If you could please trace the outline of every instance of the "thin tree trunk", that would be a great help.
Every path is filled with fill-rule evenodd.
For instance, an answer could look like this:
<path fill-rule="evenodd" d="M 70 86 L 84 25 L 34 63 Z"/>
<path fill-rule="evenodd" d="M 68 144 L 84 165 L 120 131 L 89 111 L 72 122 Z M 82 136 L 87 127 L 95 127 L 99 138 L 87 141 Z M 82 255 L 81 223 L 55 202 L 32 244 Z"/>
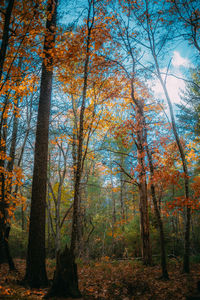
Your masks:
<path fill-rule="evenodd" d="M 173 132 L 179 151 L 181 158 L 184 175 L 185 197 L 187 202 L 189 199 L 189 177 L 186 159 L 184 150 L 180 140 L 175 121 L 173 109 L 171 101 L 166 85 L 166 78 L 164 82 L 161 74 L 159 65 L 156 53 L 155 38 L 154 34 L 149 23 L 149 17 L 148 6 L 149 2 L 150 1 L 146 0 L 146 4 L 147 26 L 147 30 L 148 38 L 150 46 L 150 49 L 154 60 L 157 73 L 157 76 L 160 82 L 164 92 L 168 105 L 171 119 L 171 123 Z M 190 265 L 189 261 L 190 255 L 190 233 L 191 213 L 191 209 L 189 205 L 187 205 L 186 208 L 186 213 L 185 236 L 185 247 L 184 251 L 183 270 L 184 272 L 189 273 L 190 269 Z"/>
<path fill-rule="evenodd" d="M 9 157 L 10 158 L 7 164 L 7 171 L 12 174 L 13 170 L 15 157 L 16 147 L 18 128 L 18 113 L 19 97 L 18 99 L 17 97 L 16 102 L 14 105 L 14 116 L 12 133 L 11 140 L 11 144 L 10 148 Z M 6 230 L 5 237 L 5 242 L 4 240 L 6 255 L 7 257 L 10 270 L 16 270 L 13 259 L 12 258 L 9 247 L 9 243 L 8 243 L 10 231 L 11 230 L 10 221 L 7 216 L 7 212 L 9 208 L 9 202 L 8 204 L 7 202 L 5 214 L 6 212 L 5 229 Z M 7 197 L 8 199 L 12 192 L 12 179 L 8 184 L 7 188 L 6 199 Z M 6 126 L 6 124 L 4 124 L 4 126 L 3 130 L 5 133 L 3 134 L 5 142 L 5 148 L 4 150 L 6 154 L 6 136 L 7 134 L 5 130 Z M 19 62 L 19 68 L 21 71 L 21 66 L 22 60 L 20 57 Z M 6 102 L 5 100 L 5 107 L 6 107 L 9 101 L 8 99 Z M 18 79 L 16 83 L 17 86 L 20 82 L 20 80 Z M 5 163 L 4 161 L 4 165 L 5 167 Z M 17 184 L 16 187 L 18 186 Z"/>
<path fill-rule="evenodd" d="M 14 117 L 13 124 L 11 141 L 9 157 L 10 157 L 10 160 L 8 161 L 7 168 L 8 171 L 11 172 L 13 171 L 15 156 L 16 151 L 16 147 L 18 131 L 18 123 L 19 118 L 18 114 L 19 104 L 19 98 L 18 95 L 16 101 L 14 104 Z M 16 86 L 20 86 L 19 85 L 21 81 L 20 79 L 22 63 L 22 58 L 19 58 L 18 69 L 19 67 L 19 76 L 16 82 Z M 11 193 L 11 189 L 10 187 L 10 191 Z"/>
<path fill-rule="evenodd" d="M 124 231 L 125 214 L 124 202 L 123 193 L 123 175 L 121 171 L 120 176 L 120 199 L 121 213 L 122 227 L 122 231 Z M 122 166 L 122 163 L 121 164 Z"/>
<path fill-rule="evenodd" d="M 140 168 L 139 181 L 139 186 L 140 204 L 139 202 L 140 210 L 140 221 L 141 229 L 142 249 L 142 255 L 144 263 L 148 265 L 151 264 L 151 250 L 150 246 L 149 227 L 149 222 L 148 205 L 147 190 L 146 175 L 143 156 L 144 154 L 144 150 L 143 145 L 141 142 L 141 137 L 138 133 L 137 141 L 138 145 L 138 160 Z"/>
<path fill-rule="evenodd" d="M 158 77 L 160 81 L 167 100 L 171 118 L 172 127 L 175 138 L 179 151 L 181 158 L 183 171 L 184 173 L 185 196 L 187 202 L 189 199 L 189 177 L 186 159 L 184 150 L 179 137 L 174 116 L 173 109 L 169 95 L 165 84 L 162 78 L 160 73 L 158 73 Z M 191 213 L 191 209 L 189 205 L 187 205 L 186 208 L 186 214 L 185 235 L 185 247 L 184 251 L 183 270 L 184 272 L 189 273 L 190 271 L 190 264 L 189 260 L 190 256 L 190 233 Z M 157 71 L 159 72 L 159 68 Z"/>
<path fill-rule="evenodd" d="M 148 200 L 147 188 L 146 175 L 146 170 L 144 157 L 145 149 L 145 122 L 143 114 L 143 105 L 142 101 L 137 100 L 134 95 L 134 79 L 131 83 L 132 92 L 131 93 L 132 99 L 136 107 L 136 118 L 137 122 L 136 127 L 136 135 L 137 143 L 136 141 L 137 151 L 137 156 L 139 167 L 139 186 L 140 204 L 139 202 L 140 210 L 140 222 L 141 230 L 142 250 L 142 255 L 144 264 L 149 265 L 152 263 L 152 258 L 150 241 L 149 224 Z"/>
<path fill-rule="evenodd" d="M 84 71 L 83 78 L 84 76 L 83 89 L 82 100 L 80 112 L 79 123 L 77 154 L 75 157 L 76 161 L 76 167 L 74 171 L 75 178 L 74 187 L 74 191 L 73 214 L 72 220 L 71 241 L 70 248 L 66 245 L 64 251 L 57 256 L 57 263 L 52 286 L 48 293 L 45 298 L 48 298 L 54 296 L 62 296 L 66 297 L 70 296 L 76 298 L 81 296 L 78 286 L 78 280 L 77 267 L 75 261 L 75 253 L 76 245 L 78 234 L 79 202 L 80 196 L 80 187 L 81 179 L 83 168 L 82 149 L 83 151 L 83 132 L 85 107 L 86 97 L 88 82 L 88 71 L 90 55 L 90 46 L 91 32 L 93 27 L 94 19 L 94 1 L 92 0 L 88 2 L 89 4 L 87 23 L 88 34 L 87 32 L 85 60 Z M 90 17 L 93 12 L 92 18 Z"/>
<path fill-rule="evenodd" d="M 1 256 L 6 258 L 9 266 L 10 271 L 15 270 L 16 270 L 10 251 L 8 241 L 10 230 L 10 224 L 8 219 L 9 201 L 8 197 L 9 195 L 9 191 L 5 188 L 6 184 L 6 180 L 5 171 L 6 167 L 4 158 L 3 157 L 0 161 L 0 166 L 3 170 L 0 175 L 1 182 L 0 201 L 0 211 L 1 215 L 0 220 L 0 246 Z M 6 150 L 7 128 L 7 119 L 8 118 L 4 117 L 4 113 L 6 110 L 9 100 L 9 95 L 6 95 L 5 101 L 4 104 L 4 110 L 2 113 L 1 123 L 0 130 L 1 130 L 0 135 L 0 153 L 6 155 Z"/>
<path fill-rule="evenodd" d="M 6 11 L 4 24 L 2 40 L 1 44 L 0 55 L 0 82 L 2 78 L 4 64 L 6 56 L 7 46 L 8 48 L 9 34 L 9 28 L 12 12 L 14 4 L 14 0 L 10 0 L 8 3 L 8 5 Z"/>
<path fill-rule="evenodd" d="M 13 170 L 15 157 L 16 147 L 17 138 L 18 128 L 18 121 L 17 112 L 15 112 L 14 115 L 13 125 L 11 141 L 10 152 L 9 156 L 10 158 L 9 162 L 8 160 L 7 169 L 10 172 L 14 171 Z M 18 104 L 19 100 L 17 100 L 17 102 L 15 106 L 15 110 L 19 109 L 18 108 Z M 10 191 L 11 193 L 11 188 Z"/>
<path fill-rule="evenodd" d="M 86 96 L 88 81 L 88 72 L 89 58 L 90 42 L 91 32 L 92 26 L 88 27 L 87 46 L 86 53 L 86 57 L 84 69 L 84 80 L 83 89 L 82 102 L 80 114 L 79 125 L 78 143 L 77 154 L 77 159 L 75 176 L 74 193 L 73 215 L 72 227 L 71 240 L 70 250 L 72 254 L 74 253 L 76 246 L 76 241 L 78 232 L 77 228 L 78 220 L 78 214 L 79 208 L 78 206 L 80 194 L 80 186 L 82 171 L 82 159 L 83 137 L 83 132 L 84 118 L 85 106 Z"/>
<path fill-rule="evenodd" d="M 16 148 L 16 144 L 18 128 L 18 121 L 17 112 L 14 113 L 13 127 L 11 141 L 10 152 L 10 156 L 9 154 L 10 159 L 8 162 L 7 167 L 7 171 L 11 173 L 13 171 L 14 163 Z M 11 229 L 10 222 L 6 221 L 6 229 L 5 244 L 5 248 L 7 255 L 8 262 L 10 270 L 16 270 L 13 259 L 12 258 L 9 247 L 9 243 L 8 243 L 10 231 Z M 12 193 L 12 182 L 9 183 L 8 194 L 10 194 Z M 18 104 L 19 100 L 17 100 L 15 107 L 16 111 L 18 108 Z"/>
<path fill-rule="evenodd" d="M 115 234 L 116 218 L 116 203 L 115 196 L 113 190 L 114 185 L 113 184 L 113 178 L 112 169 L 111 156 L 111 152 L 110 154 L 110 167 L 111 171 L 110 174 L 111 188 L 111 192 L 112 208 L 112 250 L 114 255 L 115 253 L 115 244 L 116 246 L 115 239 Z"/>
<path fill-rule="evenodd" d="M 2 171 L 1 176 L 1 203 L 0 208 L 3 218 L 1 216 L 1 237 L 2 241 L 1 244 L 2 248 L 1 251 L 3 251 L 2 254 L 5 253 L 9 266 L 10 271 L 15 270 L 16 270 L 10 251 L 8 242 L 10 230 L 10 222 L 8 219 L 8 211 L 9 207 L 8 198 L 11 193 L 12 185 L 12 181 L 11 184 L 10 182 L 8 187 L 5 192 L 5 182 L 6 180 L 5 175 Z M 8 119 L 4 118 L 4 113 L 6 112 L 7 106 L 9 102 L 9 94 L 7 94 L 5 99 L 4 106 L 1 118 L 1 122 L 0 129 L 2 132 L 2 134 L 0 134 L 0 143 L 2 143 L 0 151 L 6 154 L 6 147 L 7 129 L 6 131 L 7 125 L 7 120 Z M 11 142 L 10 153 L 10 159 L 8 162 L 7 167 L 7 171 L 12 173 L 13 169 L 14 161 L 16 145 L 17 131 L 17 123 L 18 121 L 15 112 L 14 116 L 12 136 Z M 1 167 L 5 169 L 6 167 L 5 160 L 1 159 L 0 163 Z M 17 109 L 18 103 L 18 101 L 15 108 Z"/>
<path fill-rule="evenodd" d="M 22 203 L 21 208 L 21 228 L 23 232 L 25 229 L 25 221 L 24 210 L 24 206 Z"/>
<path fill-rule="evenodd" d="M 150 151 L 148 146 L 147 135 L 147 128 L 145 128 L 145 132 L 146 148 L 147 155 L 149 163 L 150 171 L 151 192 L 154 208 L 158 226 L 159 228 L 160 240 L 161 258 L 162 276 L 164 279 L 168 279 L 169 278 L 167 268 L 166 258 L 165 243 L 165 239 L 163 227 L 163 224 L 160 212 L 158 201 L 156 196 L 155 187 L 154 182 L 153 184 L 154 171 L 154 167 L 153 162 L 152 155 Z"/>

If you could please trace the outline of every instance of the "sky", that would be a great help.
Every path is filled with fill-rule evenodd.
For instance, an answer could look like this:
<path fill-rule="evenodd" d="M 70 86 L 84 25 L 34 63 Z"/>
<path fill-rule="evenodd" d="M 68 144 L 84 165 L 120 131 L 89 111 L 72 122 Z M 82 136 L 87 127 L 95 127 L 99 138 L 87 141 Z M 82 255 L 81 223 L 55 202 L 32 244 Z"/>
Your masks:
<path fill-rule="evenodd" d="M 173 53 L 169 74 L 173 74 L 178 77 L 180 78 L 184 78 L 186 76 L 184 75 L 188 70 L 188 69 L 193 67 L 193 65 L 189 58 L 185 56 L 185 57 L 178 51 L 174 51 Z M 173 103 L 180 103 L 181 101 L 181 91 L 184 91 L 186 86 L 184 80 L 179 79 L 173 76 L 168 76 L 167 81 L 167 86 L 170 97 Z M 154 79 L 152 83 L 153 84 L 152 89 L 154 91 L 156 98 L 160 98 L 165 99 L 164 93 L 158 79 Z M 167 70 L 167 67 L 161 70 L 165 74 Z"/>
<path fill-rule="evenodd" d="M 180 78 L 188 78 L 188 69 L 194 67 L 191 60 L 193 60 L 192 56 L 194 52 L 188 45 L 187 41 L 180 41 L 176 44 L 176 48 L 173 52 L 169 51 L 169 55 L 166 59 L 166 65 L 167 65 L 172 56 L 170 67 L 169 74 L 173 74 Z M 60 10 L 63 14 L 63 18 L 61 18 L 62 23 L 67 23 L 77 18 L 80 13 L 80 11 L 83 12 L 83 4 L 86 3 L 86 7 L 88 2 L 83 0 L 81 1 L 76 0 L 72 1 L 68 0 L 60 0 Z M 167 86 L 168 90 L 172 103 L 176 104 L 181 102 L 181 91 L 184 91 L 186 86 L 185 81 L 177 78 L 173 76 L 168 76 L 167 81 Z M 149 82 L 149 85 L 153 91 L 156 98 L 166 100 L 160 83 L 158 79 L 154 79 Z M 166 67 L 160 70 L 164 73 L 166 73 L 168 67 Z"/>

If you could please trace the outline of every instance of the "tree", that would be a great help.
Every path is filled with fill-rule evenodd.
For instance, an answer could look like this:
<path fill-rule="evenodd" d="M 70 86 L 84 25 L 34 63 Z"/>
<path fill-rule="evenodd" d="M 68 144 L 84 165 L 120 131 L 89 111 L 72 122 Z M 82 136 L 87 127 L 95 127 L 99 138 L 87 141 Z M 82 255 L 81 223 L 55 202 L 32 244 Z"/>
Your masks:
<path fill-rule="evenodd" d="M 49 153 L 49 165 L 48 188 L 48 196 L 47 207 L 51 228 L 55 241 L 55 258 L 61 249 L 61 230 L 65 220 L 70 211 L 71 211 L 72 205 L 66 210 L 63 217 L 61 217 L 61 206 L 64 197 L 65 203 L 67 205 L 67 192 L 65 193 L 66 186 L 65 185 L 65 179 L 67 171 L 69 166 L 67 163 L 67 158 L 69 150 L 69 144 L 66 149 L 61 136 L 60 141 L 58 137 L 53 141 L 50 142 L 55 145 L 54 147 L 58 154 L 58 165 L 56 165 L 55 160 L 55 153 L 53 159 L 52 158 L 53 163 L 51 165 L 51 157 Z M 55 217 L 53 218 L 51 211 L 51 206 L 50 198 L 53 198 L 53 201 L 55 209 Z M 57 170 L 57 172 L 52 171 L 52 168 Z M 55 230 L 53 225 L 55 222 Z M 69 193 L 72 198 L 71 193 Z M 52 180 L 51 175 L 53 178 Z M 52 174 L 53 173 L 53 177 Z"/>
<path fill-rule="evenodd" d="M 51 98 L 53 73 L 53 59 L 51 52 L 54 47 L 55 39 L 56 21 L 57 1 L 52 0 L 48 1 L 47 14 L 46 29 L 43 52 L 44 53 L 44 57 L 42 65 L 42 70 L 40 90 L 36 136 L 34 159 L 34 166 L 32 188 L 31 210 L 30 215 L 29 236 L 26 271 L 25 280 L 31 287 L 38 287 L 46 285 L 48 281 L 47 278 L 45 266 L 45 221 L 46 199 L 47 170 L 48 148 L 48 142 L 49 122 Z"/>
<path fill-rule="evenodd" d="M 4 63 L 5 61 L 8 44 L 9 38 L 9 30 L 10 22 L 12 14 L 12 12 L 14 4 L 14 0 L 9 0 L 6 10 L 5 15 L 4 25 L 3 32 L 1 47 L 0 52 L 0 80 L 1 82 L 3 71 Z"/>
<path fill-rule="evenodd" d="M 189 1 L 187 0 L 170 0 L 171 8 L 170 6 L 170 11 L 173 16 L 173 17 L 172 21 L 174 18 L 178 19 L 177 25 L 178 31 L 184 38 L 185 39 L 196 48 L 200 55 L 200 30 L 199 32 L 200 24 L 200 11 L 199 2 L 196 0 Z"/>
<path fill-rule="evenodd" d="M 153 162 L 152 151 L 153 150 L 149 149 L 149 146 L 147 138 L 148 137 L 147 132 L 147 126 L 145 123 L 145 132 L 146 150 L 149 164 L 150 174 L 150 180 L 151 194 L 153 202 L 156 218 L 159 228 L 160 239 L 161 257 L 162 275 L 163 279 L 168 279 L 169 277 L 167 269 L 166 257 L 165 242 L 165 237 L 164 233 L 163 222 L 161 217 L 161 213 L 159 207 L 159 203 L 156 194 L 156 188 L 154 182 L 154 174 L 155 174 L 154 170 L 155 168 Z"/>
<path fill-rule="evenodd" d="M 200 132 L 200 124 L 199 119 L 200 107 L 199 102 L 200 104 L 199 98 L 200 100 L 200 72 L 199 67 L 196 71 L 192 70 L 191 71 L 191 80 L 192 81 L 187 84 L 186 91 L 183 92 L 181 98 L 183 102 L 183 104 L 177 104 L 179 111 L 177 114 L 178 120 L 181 125 L 183 133 L 188 138 L 189 136 L 192 137 L 192 140 L 198 139 Z"/>
<path fill-rule="evenodd" d="M 133 30 L 131 27 L 131 20 L 130 16 L 131 12 L 129 5 L 128 8 L 121 2 L 121 8 L 125 10 L 126 18 L 123 14 L 116 14 L 113 3 L 113 7 L 114 12 L 111 18 L 112 23 L 114 18 L 114 25 L 112 33 L 113 43 L 120 47 L 122 53 L 119 57 L 114 51 L 108 58 L 115 63 L 116 67 L 120 69 L 122 78 L 126 84 L 120 88 L 124 88 L 123 95 L 124 101 L 130 108 L 131 106 L 133 120 L 127 120 L 132 136 L 134 136 L 134 141 L 137 151 L 138 173 L 138 185 L 140 201 L 140 217 L 141 231 L 142 255 L 144 264 L 151 264 L 152 257 L 151 256 L 151 251 L 149 229 L 148 195 L 147 192 L 147 181 L 145 157 L 145 124 L 143 111 L 144 101 L 139 95 L 138 88 L 140 85 L 138 73 L 138 53 L 136 43 L 132 41 L 131 35 L 132 37 Z"/>
<path fill-rule="evenodd" d="M 30 49 L 32 46 L 33 41 L 38 32 L 35 26 L 40 24 L 38 16 L 40 11 L 38 1 L 32 1 L 31 4 L 27 1 L 19 1 L 3 1 L 8 5 L 4 9 L 3 5 L 0 13 L 4 16 L 0 18 L 3 20 L 1 30 L 2 28 L 1 59 L 1 79 L 0 81 L 1 105 L 0 130 L 1 134 L 0 139 L 1 141 L 3 154 L 1 162 L 4 173 L 4 178 L 2 181 L 3 197 L 5 200 L 5 212 L 6 218 L 5 222 L 7 230 L 6 237 L 7 250 L 8 248 L 8 241 L 12 216 L 14 211 L 20 203 L 23 205 L 24 197 L 22 195 L 20 202 L 19 195 L 19 188 L 23 182 L 20 183 L 21 171 L 16 165 L 16 144 L 18 132 L 18 125 L 20 116 L 21 106 L 19 103 L 23 101 L 23 97 L 27 96 L 33 89 L 29 84 L 35 76 L 27 75 L 27 68 L 25 68 L 25 64 L 30 64 Z M 13 264 L 10 264 L 10 268 L 13 268 Z M 22 63 L 22 56 L 24 59 L 24 63 Z M 33 28 L 29 28 L 31 24 Z M 23 80 L 25 76 L 27 80 Z"/>
<path fill-rule="evenodd" d="M 78 233 L 79 204 L 80 198 L 80 185 L 83 167 L 83 144 L 84 118 L 85 110 L 87 93 L 88 83 L 88 71 L 90 59 L 91 35 L 94 23 L 95 6 L 93 0 L 92 0 L 87 3 L 89 4 L 86 24 L 87 32 L 86 38 L 85 57 L 83 75 L 83 79 L 82 98 L 79 118 L 78 125 L 78 138 L 77 153 L 75 169 L 74 195 L 73 208 L 72 229 L 71 234 L 71 238 L 70 249 L 66 243 L 64 251 L 58 254 L 56 262 L 56 270 L 54 275 L 53 284 L 47 296 L 48 297 L 55 296 L 69 296 L 77 298 L 81 296 L 78 286 L 77 266 L 75 262 L 75 254 L 76 244 Z"/>
<path fill-rule="evenodd" d="M 6 174 L 5 175 L 6 151 L 6 143 L 7 133 L 6 129 L 7 125 L 7 108 L 9 100 L 9 92 L 5 98 L 5 99 L 1 115 L 0 138 L 0 151 L 1 155 L 0 164 L 1 168 L 2 168 L 0 176 L 1 180 L 0 203 L 0 246 L 1 256 L 3 253 L 3 248 L 5 251 L 9 265 L 10 271 L 15 269 L 14 263 L 11 256 L 8 243 L 8 239 L 10 230 L 10 226 L 8 220 L 8 210 L 9 206 L 5 188 Z M 0 53 L 0 83 L 2 82 L 4 66 L 6 58 L 7 50 L 8 46 L 10 29 L 9 28 L 11 20 L 14 3 L 14 0 L 9 0 L 4 17 L 4 22 Z M 8 172 L 12 173 L 13 169 L 11 164 L 12 158 L 9 164 L 8 162 Z"/>
<path fill-rule="evenodd" d="M 171 126 L 179 151 L 182 163 L 182 166 L 184 174 L 184 182 L 186 203 L 189 198 L 189 176 L 187 164 L 185 156 L 185 152 L 178 132 L 176 123 L 171 99 L 169 95 L 166 83 L 168 74 L 168 70 L 164 79 L 161 71 L 160 60 L 161 55 L 169 42 L 172 38 L 172 26 L 167 26 L 165 25 L 163 17 L 162 18 L 160 14 L 166 11 L 166 4 L 164 1 L 162 4 L 162 9 L 158 8 L 157 4 L 152 2 L 148 0 L 145 0 L 142 4 L 138 2 L 134 5 L 135 9 L 133 12 L 136 20 L 140 28 L 142 28 L 144 32 L 145 42 L 142 41 L 141 45 L 150 51 L 153 61 L 153 69 L 156 76 L 160 82 L 162 88 L 166 98 L 169 109 L 171 121 Z M 189 264 L 190 242 L 190 229 L 191 211 L 189 206 L 186 206 L 186 214 L 185 237 L 185 248 L 183 268 L 185 272 L 189 272 Z M 165 20 L 168 25 L 171 24 Z M 161 35 L 161 28 L 163 29 Z"/>
<path fill-rule="evenodd" d="M 65 57 L 69 57 L 69 61 L 67 66 L 63 68 L 63 77 L 61 77 L 65 84 L 65 89 L 72 99 L 73 125 L 73 131 L 71 136 L 72 150 L 72 158 L 74 171 L 73 175 L 74 181 L 74 188 L 73 211 L 71 234 L 71 240 L 70 247 L 66 244 L 64 251 L 57 256 L 57 264 L 52 287 L 47 296 L 65 296 L 80 297 L 80 292 L 78 288 L 77 269 L 75 262 L 75 258 L 77 254 L 77 243 L 80 239 L 81 223 L 81 218 L 80 214 L 81 208 L 81 186 L 83 178 L 85 160 L 86 160 L 89 142 L 92 135 L 98 126 L 101 113 L 97 111 L 98 99 L 100 104 L 112 94 L 112 86 L 106 91 L 107 78 L 104 78 L 109 65 L 102 65 L 106 61 L 97 53 L 102 51 L 103 45 L 109 38 L 105 35 L 106 30 L 101 17 L 96 17 L 97 9 L 97 5 L 101 5 L 100 1 L 97 2 L 92 0 L 88 1 L 87 16 L 84 23 L 72 37 L 71 41 L 68 45 L 68 52 L 65 51 Z M 105 92 L 105 98 L 100 94 Z M 80 94 L 80 85 L 83 87 Z M 79 51 L 82 44 L 82 52 Z M 65 83 L 65 75 L 67 79 Z M 66 69 L 69 72 L 66 74 Z M 73 76 L 71 79 L 71 73 Z"/>

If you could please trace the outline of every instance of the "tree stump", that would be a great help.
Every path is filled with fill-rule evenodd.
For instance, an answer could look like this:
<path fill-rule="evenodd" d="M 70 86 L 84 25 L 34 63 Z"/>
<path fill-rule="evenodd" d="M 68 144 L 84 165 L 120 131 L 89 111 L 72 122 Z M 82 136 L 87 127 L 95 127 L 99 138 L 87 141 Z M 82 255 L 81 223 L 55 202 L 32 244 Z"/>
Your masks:
<path fill-rule="evenodd" d="M 47 294 L 44 298 L 47 299 L 53 297 L 64 297 L 81 298 L 81 294 L 78 287 L 78 281 L 77 266 L 74 259 L 73 255 L 70 252 L 67 245 L 62 253 L 58 253 L 57 258 L 56 269 L 54 275 L 52 286 Z"/>

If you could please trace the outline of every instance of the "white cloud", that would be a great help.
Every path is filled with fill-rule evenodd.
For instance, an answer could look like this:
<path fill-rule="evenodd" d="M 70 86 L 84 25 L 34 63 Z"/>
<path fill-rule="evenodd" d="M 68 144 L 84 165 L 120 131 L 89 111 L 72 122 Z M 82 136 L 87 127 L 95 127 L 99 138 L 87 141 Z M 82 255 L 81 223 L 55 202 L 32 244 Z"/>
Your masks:
<path fill-rule="evenodd" d="M 173 102 L 178 103 L 181 101 L 180 96 L 181 90 L 184 90 L 185 88 L 185 83 L 184 81 L 173 77 L 169 77 L 167 81 L 167 86 L 170 97 L 171 98 Z"/>
<path fill-rule="evenodd" d="M 168 76 L 167 79 L 166 84 L 167 82 L 167 88 L 170 98 L 173 103 L 179 103 L 181 102 L 180 93 L 182 92 L 180 91 L 185 89 L 185 81 L 172 76 Z M 158 79 L 154 79 L 151 85 L 151 87 L 153 91 L 156 98 L 164 99 L 165 101 L 165 95 L 159 80 Z M 180 78 L 184 76 L 180 73 L 180 72 L 175 74 L 178 76 Z M 165 68 L 161 70 L 162 74 L 166 72 L 166 68 Z M 165 75 L 163 75 L 163 80 L 165 79 Z"/>
<path fill-rule="evenodd" d="M 174 67 L 178 67 L 182 66 L 185 67 L 189 67 L 191 66 L 190 61 L 186 58 L 182 57 L 179 52 L 175 51 L 174 51 L 172 60 L 172 64 Z"/>
<path fill-rule="evenodd" d="M 178 51 L 174 51 L 173 54 L 171 67 L 169 71 L 168 71 L 166 67 L 160 70 L 162 75 L 163 80 L 165 80 L 166 75 L 164 74 L 168 73 L 166 82 L 167 86 L 167 88 L 170 98 L 173 103 L 180 103 L 181 101 L 180 95 L 182 90 L 185 90 L 186 85 L 183 79 L 177 79 L 186 77 L 183 75 L 184 70 L 179 68 L 183 67 L 186 68 L 193 67 L 193 65 L 188 58 L 186 58 L 182 57 Z M 156 98 L 158 98 L 166 100 L 166 98 L 159 80 L 155 78 L 155 79 L 149 82 L 150 86 L 152 89 Z M 174 74 L 176 76 L 168 75 L 170 74 Z M 178 78 L 174 77 L 177 76 Z"/>

